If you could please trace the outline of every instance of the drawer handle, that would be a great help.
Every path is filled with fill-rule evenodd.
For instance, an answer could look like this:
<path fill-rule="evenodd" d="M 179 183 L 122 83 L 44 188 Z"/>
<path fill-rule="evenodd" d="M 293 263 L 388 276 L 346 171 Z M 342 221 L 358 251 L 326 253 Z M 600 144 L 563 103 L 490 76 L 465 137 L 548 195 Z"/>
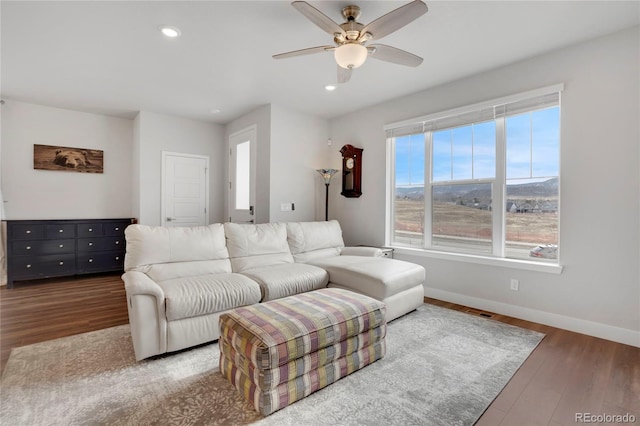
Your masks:
<path fill-rule="evenodd" d="M 26 267 L 27 268 L 31 268 L 32 265 L 31 264 L 27 264 Z"/>
<path fill-rule="evenodd" d="M 94 230 L 91 228 L 90 227 L 88 231 L 91 232 Z"/>
<path fill-rule="evenodd" d="M 65 262 L 61 261 L 60 260 L 59 265 L 63 265 L 64 263 Z"/>
<path fill-rule="evenodd" d="M 31 250 L 31 246 L 26 246 L 26 250 Z"/>
<path fill-rule="evenodd" d="M 120 258 L 121 257 L 117 256 L 116 255 L 115 260 L 119 260 Z"/>
<path fill-rule="evenodd" d="M 62 244 L 60 244 L 59 247 L 62 248 L 65 246 Z"/>
<path fill-rule="evenodd" d="M 64 231 L 65 230 L 61 229 L 60 228 L 59 233 L 63 233 Z"/>
<path fill-rule="evenodd" d="M 119 229 L 121 228 L 117 227 L 116 226 L 115 231 L 119 231 Z"/>
<path fill-rule="evenodd" d="M 91 242 L 89 242 L 88 245 L 91 246 L 94 244 Z"/>
<path fill-rule="evenodd" d="M 119 245 L 119 241 L 116 241 L 115 244 L 118 245 Z"/>
<path fill-rule="evenodd" d="M 89 259 L 88 262 L 91 263 L 93 262 L 93 259 Z"/>
<path fill-rule="evenodd" d="M 30 230 L 26 230 L 25 233 L 27 234 L 31 234 L 32 231 Z"/>

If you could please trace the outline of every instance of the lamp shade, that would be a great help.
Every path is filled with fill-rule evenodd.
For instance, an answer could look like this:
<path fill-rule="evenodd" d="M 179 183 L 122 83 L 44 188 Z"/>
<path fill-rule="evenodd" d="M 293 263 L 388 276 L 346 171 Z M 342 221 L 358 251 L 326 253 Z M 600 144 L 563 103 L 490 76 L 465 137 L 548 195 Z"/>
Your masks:
<path fill-rule="evenodd" d="M 326 184 L 327 185 L 330 183 L 331 179 L 336 172 L 337 174 L 338 170 L 336 169 L 332 169 L 328 168 L 330 169 L 317 169 L 316 171 L 323 177 L 325 185 Z"/>
<path fill-rule="evenodd" d="M 357 68 L 361 66 L 365 62 L 368 53 L 367 49 L 363 45 L 356 43 L 346 43 L 336 48 L 334 54 L 337 64 L 341 67 L 346 69 Z"/>

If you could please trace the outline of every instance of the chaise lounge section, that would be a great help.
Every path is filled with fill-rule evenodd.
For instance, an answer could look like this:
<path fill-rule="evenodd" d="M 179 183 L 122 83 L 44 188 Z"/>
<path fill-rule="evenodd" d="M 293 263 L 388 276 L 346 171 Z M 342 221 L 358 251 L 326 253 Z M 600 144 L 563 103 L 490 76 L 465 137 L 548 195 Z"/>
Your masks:
<path fill-rule="evenodd" d="M 386 320 L 390 321 L 415 309 L 424 302 L 424 292 L 425 270 L 422 266 L 398 260 L 381 258 L 381 250 L 370 247 L 345 247 L 339 222 L 334 220 L 327 222 L 303 222 L 287 224 L 289 245 L 296 262 L 303 262 L 323 269 L 329 273 L 329 287 L 342 288 L 369 296 L 387 304 Z"/>
<path fill-rule="evenodd" d="M 269 223 L 255 225 L 227 223 L 196 227 L 173 228 L 132 225 L 126 228 L 127 247 L 124 278 L 133 344 L 137 361 L 219 339 L 218 319 L 221 315 L 237 308 L 328 287 L 340 288 L 363 294 L 383 302 L 386 306 L 386 320 L 390 321 L 413 310 L 423 303 L 425 272 L 423 267 L 407 262 L 382 257 L 379 249 L 368 247 L 345 247 L 338 221 L 313 222 Z"/>

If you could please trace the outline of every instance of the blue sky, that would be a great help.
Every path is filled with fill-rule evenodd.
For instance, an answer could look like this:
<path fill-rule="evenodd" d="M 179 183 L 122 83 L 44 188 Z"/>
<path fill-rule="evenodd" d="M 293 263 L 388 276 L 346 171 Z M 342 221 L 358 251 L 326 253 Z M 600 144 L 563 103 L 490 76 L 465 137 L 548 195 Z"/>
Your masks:
<path fill-rule="evenodd" d="M 559 107 L 554 107 L 508 118 L 506 123 L 507 143 L 507 179 L 519 178 L 557 176 L 559 173 Z"/>
<path fill-rule="evenodd" d="M 506 121 L 507 147 L 507 179 L 532 179 L 559 175 L 559 108 L 555 107 L 508 117 Z M 433 181 L 491 178 L 495 176 L 495 121 L 489 121 L 433 133 Z M 396 186 L 422 186 L 425 181 L 425 169 L 424 164 L 425 152 L 424 135 L 418 134 L 396 138 Z"/>

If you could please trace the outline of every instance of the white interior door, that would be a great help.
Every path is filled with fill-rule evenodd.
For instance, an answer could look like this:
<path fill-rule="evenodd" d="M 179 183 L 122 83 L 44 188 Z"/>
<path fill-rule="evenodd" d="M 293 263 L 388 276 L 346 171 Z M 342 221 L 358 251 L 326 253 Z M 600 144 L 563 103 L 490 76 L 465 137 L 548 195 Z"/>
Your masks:
<path fill-rule="evenodd" d="M 256 128 L 253 126 L 249 128 L 233 134 L 229 138 L 230 152 L 229 175 L 229 221 L 239 223 L 254 223 L 255 207 L 255 187 L 256 165 Z"/>
<path fill-rule="evenodd" d="M 167 152 L 163 152 L 162 185 L 162 218 L 161 222 L 163 226 L 175 227 L 180 226 L 196 226 L 207 225 L 209 221 L 208 208 L 208 179 L 209 157 Z"/>

